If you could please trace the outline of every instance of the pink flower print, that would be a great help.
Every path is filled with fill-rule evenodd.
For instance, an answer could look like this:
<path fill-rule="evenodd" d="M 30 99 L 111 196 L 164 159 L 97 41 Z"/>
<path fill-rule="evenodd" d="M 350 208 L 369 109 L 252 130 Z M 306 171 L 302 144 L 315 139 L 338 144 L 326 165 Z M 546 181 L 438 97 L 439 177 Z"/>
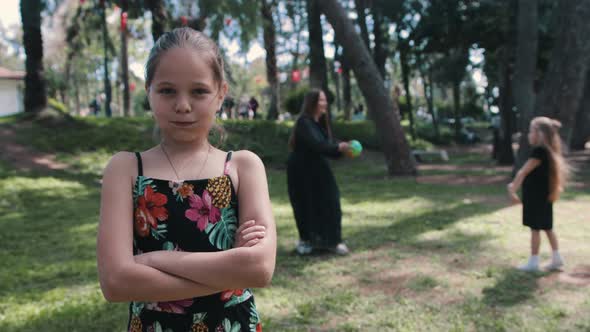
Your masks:
<path fill-rule="evenodd" d="M 221 215 L 220 210 L 216 207 L 212 205 L 212 198 L 208 191 L 204 190 L 201 198 L 198 195 L 194 194 L 189 197 L 189 204 L 191 208 L 186 211 L 185 215 L 188 219 L 197 223 L 198 230 L 204 231 L 207 226 L 209 222 L 213 224 L 220 220 Z"/>

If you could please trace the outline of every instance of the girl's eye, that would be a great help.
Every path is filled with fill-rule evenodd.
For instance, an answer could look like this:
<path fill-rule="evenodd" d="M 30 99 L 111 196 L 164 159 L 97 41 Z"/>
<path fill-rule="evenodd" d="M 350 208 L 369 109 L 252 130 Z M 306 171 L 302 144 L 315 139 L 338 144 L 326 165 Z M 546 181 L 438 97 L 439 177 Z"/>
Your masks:
<path fill-rule="evenodd" d="M 163 88 L 159 90 L 158 93 L 163 94 L 165 95 L 174 93 L 175 91 L 173 89 L 169 88 Z"/>
<path fill-rule="evenodd" d="M 194 94 L 200 95 L 207 94 L 209 91 L 207 89 L 203 89 L 201 88 L 199 89 L 193 89 L 192 92 Z"/>

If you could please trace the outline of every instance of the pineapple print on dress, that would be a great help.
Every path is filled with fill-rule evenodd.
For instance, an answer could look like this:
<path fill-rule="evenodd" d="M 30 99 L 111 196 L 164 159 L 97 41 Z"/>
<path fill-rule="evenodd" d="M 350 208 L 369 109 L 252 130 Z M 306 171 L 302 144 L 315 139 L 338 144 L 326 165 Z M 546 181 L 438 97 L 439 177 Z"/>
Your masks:
<path fill-rule="evenodd" d="M 207 326 L 204 322 L 205 316 L 206 318 L 206 313 L 202 312 L 204 313 L 197 313 L 193 315 L 193 324 L 191 330 L 191 332 L 208 332 L 209 330 Z"/>
<path fill-rule="evenodd" d="M 231 187 L 229 176 L 225 175 L 223 176 L 217 177 L 209 179 L 206 189 L 211 195 L 213 199 L 212 205 L 220 209 L 227 207 L 230 203 L 231 199 Z"/>
<path fill-rule="evenodd" d="M 132 318 L 130 323 L 129 332 L 142 332 L 143 328 L 141 321 L 139 317 L 144 305 L 142 304 L 144 303 L 139 303 L 133 302 L 132 305 Z"/>

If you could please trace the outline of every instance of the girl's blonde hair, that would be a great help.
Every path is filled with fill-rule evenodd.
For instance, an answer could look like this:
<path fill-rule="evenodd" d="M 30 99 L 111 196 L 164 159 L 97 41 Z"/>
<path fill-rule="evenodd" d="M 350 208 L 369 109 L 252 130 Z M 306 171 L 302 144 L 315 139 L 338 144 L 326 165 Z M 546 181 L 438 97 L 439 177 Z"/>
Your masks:
<path fill-rule="evenodd" d="M 549 153 L 549 201 L 553 202 L 557 200 L 562 192 L 569 177 L 571 170 L 570 166 L 562 154 L 562 145 L 559 130 L 562 126 L 559 121 L 546 117 L 535 117 L 531 122 L 532 130 L 535 130 L 539 139 L 539 145 L 543 146 Z"/>

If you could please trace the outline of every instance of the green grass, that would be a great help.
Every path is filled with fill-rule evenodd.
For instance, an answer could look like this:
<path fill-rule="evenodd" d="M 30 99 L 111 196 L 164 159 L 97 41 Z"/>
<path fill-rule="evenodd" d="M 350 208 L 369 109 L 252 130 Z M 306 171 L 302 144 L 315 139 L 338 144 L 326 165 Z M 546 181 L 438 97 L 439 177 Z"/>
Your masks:
<path fill-rule="evenodd" d="M 466 186 L 418 183 L 412 178 L 387 178 L 381 155 L 370 153 L 359 159 L 336 161 L 333 165 L 342 196 L 344 238 L 354 253 L 347 257 L 325 256 L 298 257 L 293 252 L 297 233 L 287 194 L 285 171 L 270 167 L 267 173 L 278 233 L 278 258 L 272 286 L 254 291 L 265 331 L 590 331 L 590 287 L 580 287 L 558 281 L 558 275 L 549 273 L 526 274 L 515 271 L 512 267 L 527 259 L 529 234 L 520 224 L 520 206 L 508 206 L 504 184 Z M 95 248 L 100 188 L 96 178 L 110 153 L 109 148 L 80 149 L 71 141 L 72 149 L 58 152 L 59 159 L 73 166 L 68 170 L 40 173 L 23 172 L 0 162 L 0 331 L 122 331 L 126 328 L 127 309 L 125 304 L 110 304 L 103 299 L 97 281 Z M 555 206 L 556 227 L 568 270 L 587 263 L 590 253 L 588 213 L 590 190 L 569 190 Z M 466 167 L 487 165 L 487 155 L 451 155 L 452 164 Z M 429 172 L 425 174 L 464 174 L 464 169 Z M 548 243 L 542 239 L 542 261 L 548 260 Z M 490 175 L 489 170 L 476 170 L 468 174 L 476 177 Z M 589 182 L 590 175 L 586 172 L 579 181 Z"/>

